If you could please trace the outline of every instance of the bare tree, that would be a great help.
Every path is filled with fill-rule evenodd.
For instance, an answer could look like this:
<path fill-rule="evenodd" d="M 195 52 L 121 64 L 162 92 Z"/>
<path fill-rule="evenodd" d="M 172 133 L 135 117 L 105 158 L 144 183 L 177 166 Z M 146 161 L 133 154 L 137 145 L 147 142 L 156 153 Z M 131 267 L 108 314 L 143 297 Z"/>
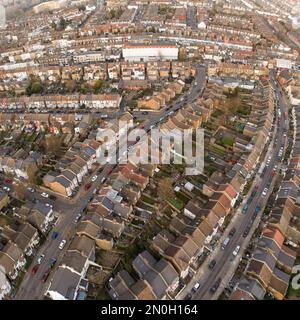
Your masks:
<path fill-rule="evenodd" d="M 175 194 L 172 183 L 172 179 L 170 178 L 163 178 L 165 179 L 161 179 L 158 184 L 158 193 L 163 200 L 167 200 L 171 199 L 175 197 Z"/>
<path fill-rule="evenodd" d="M 15 191 L 16 197 L 20 200 L 24 200 L 25 196 L 25 189 L 26 191 L 24 184 L 20 183 L 16 184 L 14 189 Z"/>

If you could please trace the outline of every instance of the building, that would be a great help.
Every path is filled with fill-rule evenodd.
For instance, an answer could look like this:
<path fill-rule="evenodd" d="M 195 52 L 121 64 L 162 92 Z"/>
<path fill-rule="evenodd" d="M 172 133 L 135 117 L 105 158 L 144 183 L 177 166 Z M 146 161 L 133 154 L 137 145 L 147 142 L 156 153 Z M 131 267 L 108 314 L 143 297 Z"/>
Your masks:
<path fill-rule="evenodd" d="M 133 44 L 132 43 L 123 45 L 122 54 L 125 61 L 142 61 L 165 60 L 178 60 L 178 46 L 171 44 L 162 44 L 164 43 L 147 45 L 143 44 Z"/>
<path fill-rule="evenodd" d="M 0 5 L 0 28 L 1 28 L 5 27 L 6 23 L 6 13 L 5 8 L 1 3 Z"/>

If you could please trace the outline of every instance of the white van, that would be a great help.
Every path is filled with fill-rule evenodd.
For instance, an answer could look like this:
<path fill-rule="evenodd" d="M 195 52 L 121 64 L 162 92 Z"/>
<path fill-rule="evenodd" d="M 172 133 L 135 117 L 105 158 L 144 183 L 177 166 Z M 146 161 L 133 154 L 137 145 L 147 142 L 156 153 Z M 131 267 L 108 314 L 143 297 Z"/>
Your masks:
<path fill-rule="evenodd" d="M 198 282 L 193 286 L 192 291 L 195 292 L 196 292 L 200 286 L 200 285 Z"/>

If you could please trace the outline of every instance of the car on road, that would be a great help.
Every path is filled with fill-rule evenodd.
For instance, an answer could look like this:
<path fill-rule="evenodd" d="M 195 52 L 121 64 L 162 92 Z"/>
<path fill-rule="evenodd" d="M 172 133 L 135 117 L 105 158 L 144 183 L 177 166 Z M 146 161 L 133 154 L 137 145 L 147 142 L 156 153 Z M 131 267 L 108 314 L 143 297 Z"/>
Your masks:
<path fill-rule="evenodd" d="M 227 237 L 222 244 L 221 248 L 224 250 L 230 241 L 230 239 L 231 238 Z"/>
<path fill-rule="evenodd" d="M 51 258 L 49 262 L 50 268 L 54 268 L 53 267 L 57 261 L 57 259 L 55 258 Z"/>
<path fill-rule="evenodd" d="M 40 265 L 44 259 L 45 257 L 45 255 L 43 254 L 39 256 L 37 260 L 37 264 L 39 264 Z"/>
<path fill-rule="evenodd" d="M 265 174 L 267 169 L 267 165 L 266 165 L 263 170 L 261 176 L 262 178 Z"/>
<path fill-rule="evenodd" d="M 37 265 L 35 265 L 32 269 L 31 273 L 33 274 L 31 275 L 35 275 L 39 267 L 38 263 Z"/>
<path fill-rule="evenodd" d="M 185 300 L 191 300 L 192 299 L 192 295 L 193 294 L 189 293 L 185 296 Z"/>
<path fill-rule="evenodd" d="M 57 231 L 53 231 L 52 234 L 52 238 L 53 240 L 57 239 L 57 238 L 59 234 Z"/>
<path fill-rule="evenodd" d="M 245 214 L 247 212 L 248 208 L 248 204 L 245 204 L 245 205 L 242 210 L 242 213 Z"/>
<path fill-rule="evenodd" d="M 11 184 L 12 183 L 12 179 L 7 178 L 3 180 L 5 181 L 4 182 L 8 184 Z"/>
<path fill-rule="evenodd" d="M 66 244 L 66 240 L 62 240 L 60 244 L 59 245 L 59 249 L 62 250 Z"/>
<path fill-rule="evenodd" d="M 209 270 L 210 268 L 211 270 L 215 267 L 216 263 L 216 260 L 212 260 L 209 264 L 208 268 L 209 266 Z"/>
<path fill-rule="evenodd" d="M 97 177 L 97 175 L 94 175 L 91 180 L 92 182 L 96 181 Z"/>
<path fill-rule="evenodd" d="M 237 256 L 238 253 L 240 249 L 240 248 L 239 244 L 235 249 L 232 254 L 234 255 L 232 256 Z"/>
<path fill-rule="evenodd" d="M 255 208 L 254 213 L 255 218 L 261 209 L 260 205 L 257 205 Z"/>
<path fill-rule="evenodd" d="M 210 289 L 210 293 L 212 294 L 216 292 L 220 285 L 222 280 L 221 278 L 218 278 L 216 282 L 214 284 Z"/>
<path fill-rule="evenodd" d="M 84 186 L 85 190 L 89 190 L 92 184 L 90 183 L 89 183 Z"/>
<path fill-rule="evenodd" d="M 75 221 L 76 224 L 80 219 L 81 217 L 81 214 L 77 214 L 74 221 Z"/>
<path fill-rule="evenodd" d="M 50 195 L 45 192 L 44 192 L 40 195 L 43 197 L 48 198 L 49 196 Z"/>
<path fill-rule="evenodd" d="M 49 204 L 50 203 L 45 203 L 45 206 L 48 207 L 53 208 L 53 205 Z"/>
<path fill-rule="evenodd" d="M 251 227 L 252 226 L 248 225 L 245 230 L 243 234 L 243 237 L 246 238 L 250 231 Z"/>
<path fill-rule="evenodd" d="M 268 188 L 264 188 L 263 193 L 262 191 L 262 195 L 264 198 L 267 194 L 268 190 Z"/>
<path fill-rule="evenodd" d="M 144 115 L 148 115 L 148 112 L 147 111 L 143 111 L 142 114 Z"/>
<path fill-rule="evenodd" d="M 100 182 L 103 183 L 106 179 L 106 177 L 103 177 Z"/>
<path fill-rule="evenodd" d="M 198 289 L 199 289 L 200 285 L 198 282 L 193 286 L 192 291 L 193 292 L 195 293 Z"/>
<path fill-rule="evenodd" d="M 10 191 L 10 188 L 6 186 L 3 186 L 3 189 L 8 192 Z"/>
<path fill-rule="evenodd" d="M 233 236 L 235 234 L 236 230 L 236 228 L 234 227 L 230 230 L 229 235 L 229 236 Z"/>
<path fill-rule="evenodd" d="M 49 195 L 49 199 L 54 200 L 58 199 L 57 198 L 57 197 L 53 195 Z"/>
<path fill-rule="evenodd" d="M 36 192 L 35 191 L 35 189 L 30 187 L 26 189 L 32 193 Z"/>
<path fill-rule="evenodd" d="M 42 279 L 43 282 L 46 282 L 50 274 L 51 270 L 51 268 L 49 269 L 43 274 Z"/>

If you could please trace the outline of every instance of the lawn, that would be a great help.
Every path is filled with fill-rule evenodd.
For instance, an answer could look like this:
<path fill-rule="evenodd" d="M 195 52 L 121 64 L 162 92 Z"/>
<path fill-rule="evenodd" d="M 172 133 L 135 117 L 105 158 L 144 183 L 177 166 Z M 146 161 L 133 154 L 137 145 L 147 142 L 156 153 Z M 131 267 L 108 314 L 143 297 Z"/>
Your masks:
<path fill-rule="evenodd" d="M 152 198 L 144 194 L 143 194 L 141 198 L 142 201 L 148 204 L 153 205 L 155 204 L 155 200 Z"/>
<path fill-rule="evenodd" d="M 288 289 L 287 296 L 288 299 L 293 299 L 298 298 L 299 300 L 300 296 L 300 289 L 296 290 L 297 289 L 292 288 L 291 283 Z"/>
<path fill-rule="evenodd" d="M 179 199 L 171 199 L 169 202 L 170 204 L 178 210 L 180 211 L 184 207 L 184 203 Z"/>
<path fill-rule="evenodd" d="M 190 198 L 186 196 L 186 195 L 181 192 L 176 192 L 176 197 L 181 200 L 184 204 L 187 204 L 189 202 Z"/>
<path fill-rule="evenodd" d="M 228 137 L 223 137 L 220 142 L 221 142 L 222 145 L 233 146 L 234 140 L 232 138 Z"/>
<path fill-rule="evenodd" d="M 11 222 L 11 218 L 8 217 L 3 215 L 4 216 L 0 215 L 0 227 L 3 227 L 7 225 Z"/>

